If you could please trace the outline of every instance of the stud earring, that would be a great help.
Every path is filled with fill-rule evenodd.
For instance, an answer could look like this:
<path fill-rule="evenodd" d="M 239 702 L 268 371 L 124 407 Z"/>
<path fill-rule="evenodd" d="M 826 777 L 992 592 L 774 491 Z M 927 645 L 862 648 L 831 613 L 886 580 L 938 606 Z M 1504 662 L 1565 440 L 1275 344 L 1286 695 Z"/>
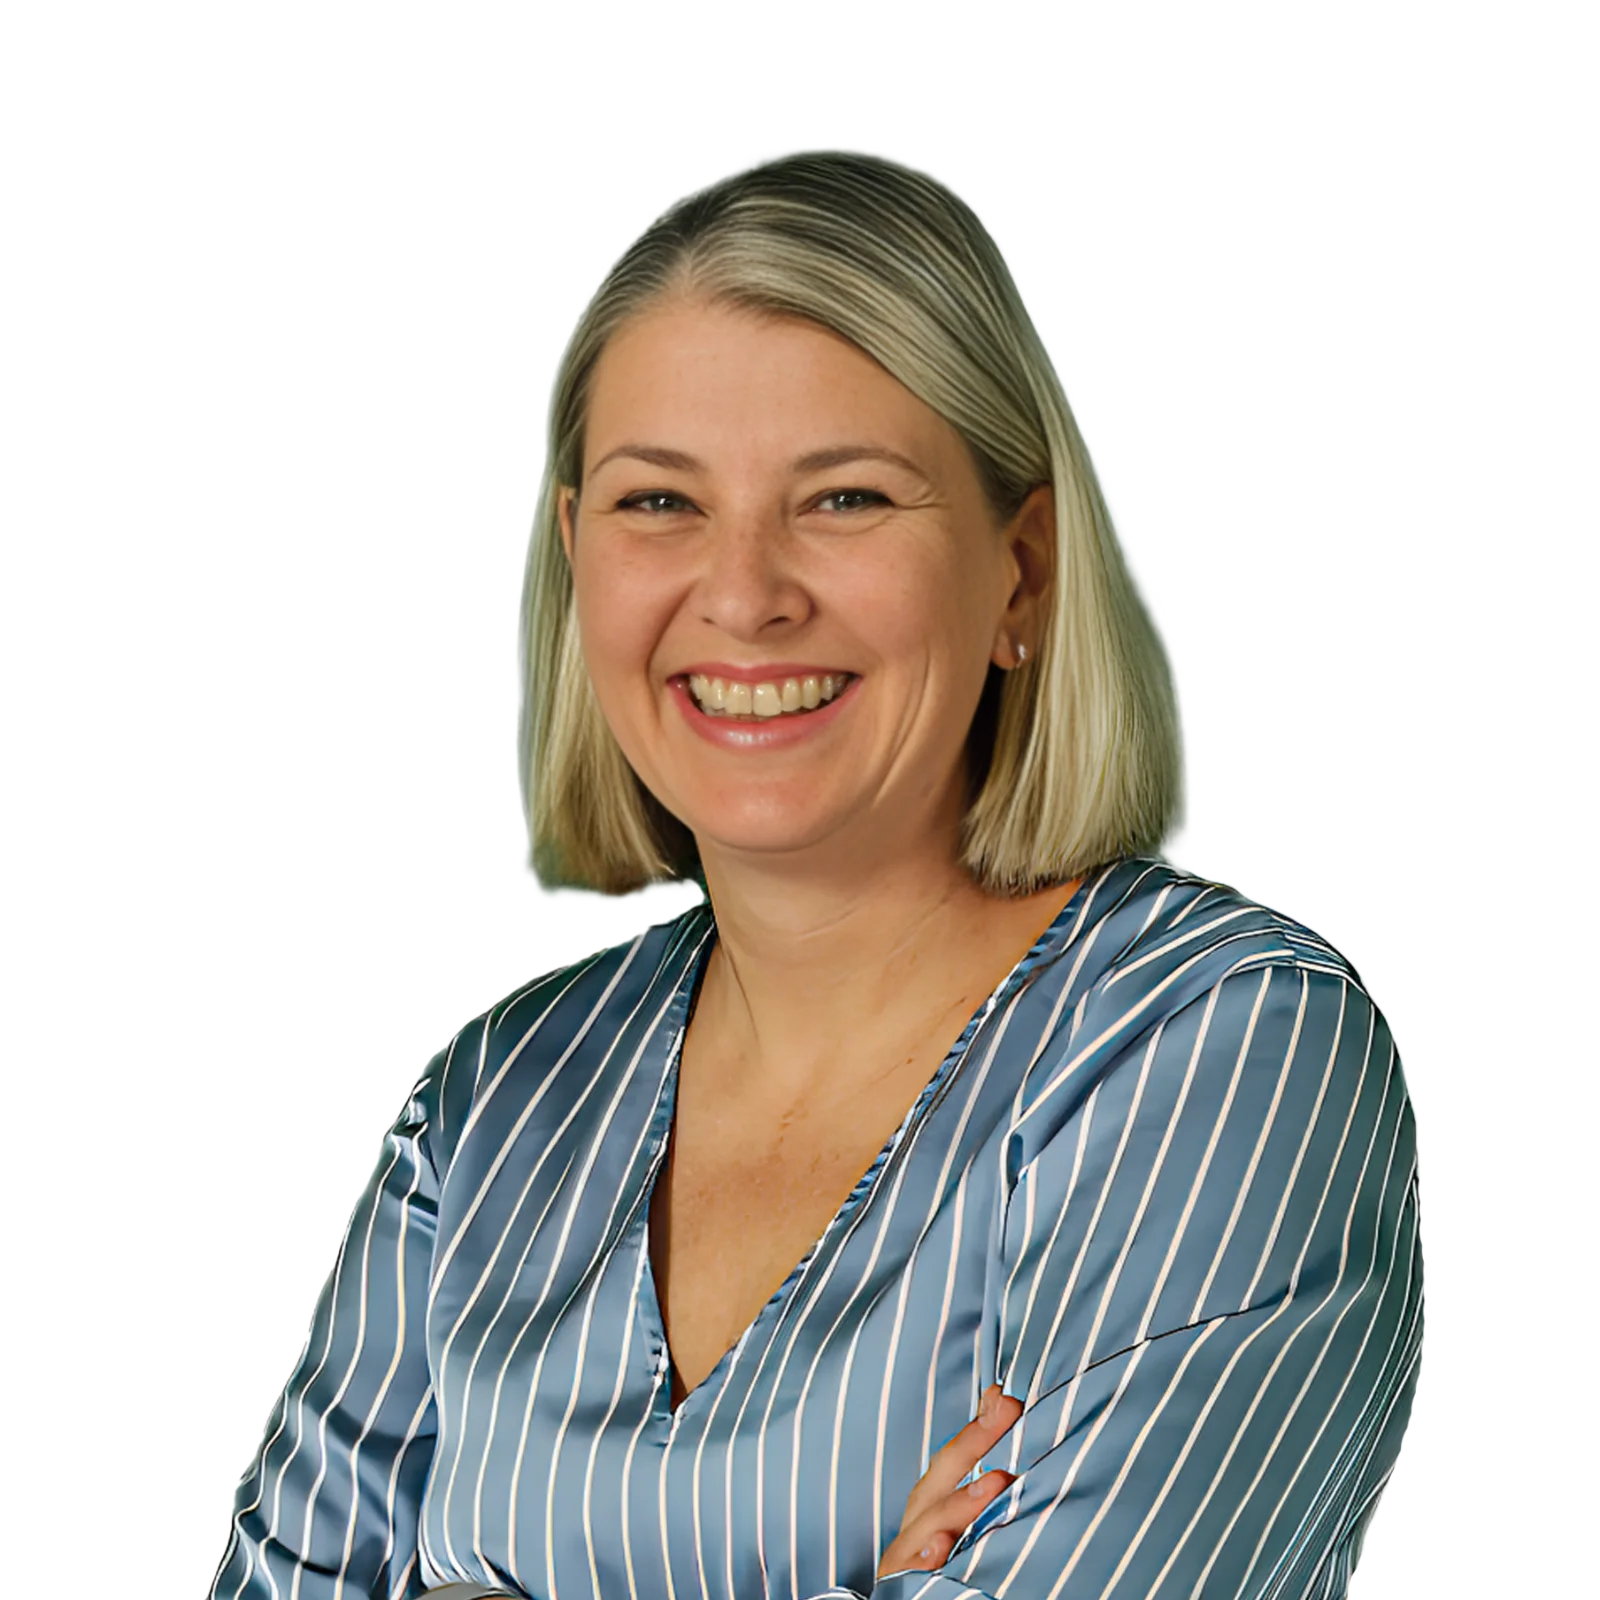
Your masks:
<path fill-rule="evenodd" d="M 1017 664 L 1019 667 L 1026 662 L 1028 655 L 1028 650 L 1026 645 L 1019 642 L 1016 645 Z"/>

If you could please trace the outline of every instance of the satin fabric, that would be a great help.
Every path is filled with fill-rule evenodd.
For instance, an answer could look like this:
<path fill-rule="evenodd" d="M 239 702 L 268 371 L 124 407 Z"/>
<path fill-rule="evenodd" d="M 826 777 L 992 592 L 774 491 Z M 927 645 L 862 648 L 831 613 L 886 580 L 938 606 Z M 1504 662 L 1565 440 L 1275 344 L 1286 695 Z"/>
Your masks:
<path fill-rule="evenodd" d="M 466 1025 L 430 1062 L 386 1138 L 315 1310 L 308 1339 L 242 1481 L 212 1600 L 411 1598 L 459 1582 L 547 1600 L 789 1600 L 1251 1596 L 1341 1597 L 1401 1443 L 1417 1379 L 1423 1320 L 1415 1125 L 1395 1042 L 1351 963 L 1302 924 L 1153 856 L 1097 868 L 984 1003 L 821 1236 L 702 1384 L 671 1410 L 671 1360 L 648 1256 L 647 1217 L 673 1114 L 679 1045 L 716 928 L 707 904 L 530 983 Z M 1025 1413 L 980 1467 L 1020 1474 L 967 1531 L 939 1571 L 874 1576 L 914 1484 L 997 1378 Z"/>

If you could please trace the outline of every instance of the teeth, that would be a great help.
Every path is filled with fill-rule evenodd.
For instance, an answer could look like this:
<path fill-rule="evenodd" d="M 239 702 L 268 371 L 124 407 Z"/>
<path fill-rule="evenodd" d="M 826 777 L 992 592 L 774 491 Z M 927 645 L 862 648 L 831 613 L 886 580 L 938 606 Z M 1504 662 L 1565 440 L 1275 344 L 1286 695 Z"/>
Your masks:
<path fill-rule="evenodd" d="M 755 720 L 812 710 L 836 697 L 850 681 L 852 675 L 840 673 L 750 684 L 695 674 L 687 679 L 690 692 L 702 708 L 711 713 Z"/>

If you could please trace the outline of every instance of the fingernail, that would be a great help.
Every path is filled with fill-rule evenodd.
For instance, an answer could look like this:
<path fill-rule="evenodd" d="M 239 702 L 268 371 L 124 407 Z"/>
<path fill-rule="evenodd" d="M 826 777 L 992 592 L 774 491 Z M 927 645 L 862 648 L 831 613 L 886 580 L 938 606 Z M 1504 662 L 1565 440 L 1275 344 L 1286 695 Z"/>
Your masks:
<path fill-rule="evenodd" d="M 997 1404 L 999 1385 L 995 1384 L 985 1390 L 981 1401 L 979 1415 L 980 1419 L 986 1423 L 992 1419 Z"/>
<path fill-rule="evenodd" d="M 985 1477 L 981 1476 L 969 1486 L 968 1493 L 972 1498 L 981 1498 L 989 1493 L 991 1486 Z"/>

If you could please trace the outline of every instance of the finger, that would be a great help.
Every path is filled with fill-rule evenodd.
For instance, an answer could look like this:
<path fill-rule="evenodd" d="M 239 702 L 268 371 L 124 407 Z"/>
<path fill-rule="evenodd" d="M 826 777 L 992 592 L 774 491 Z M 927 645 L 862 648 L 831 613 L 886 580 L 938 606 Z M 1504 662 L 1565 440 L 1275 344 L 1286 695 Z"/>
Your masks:
<path fill-rule="evenodd" d="M 1024 1409 L 1021 1401 L 1005 1395 L 997 1383 L 985 1391 L 984 1401 L 991 1403 L 987 1417 L 983 1412 L 943 1446 L 909 1496 L 901 1528 L 885 1552 L 877 1575 L 914 1568 L 929 1570 L 941 1565 L 963 1530 L 1005 1484 L 1016 1480 L 1009 1472 L 986 1477 L 996 1488 L 990 1489 L 980 1480 L 979 1493 L 962 1500 L 961 1482 L 982 1457 L 1013 1426 Z"/>
<path fill-rule="evenodd" d="M 903 1531 L 884 1553 L 875 1576 L 880 1579 L 897 1572 L 912 1570 L 932 1571 L 938 1569 L 949 1558 L 960 1532 L 934 1529 L 920 1533 Z"/>
<path fill-rule="evenodd" d="M 965 1530 L 1018 1476 L 996 1468 L 946 1497 L 944 1501 L 906 1524 L 885 1554 L 879 1569 L 879 1577 L 888 1571 L 911 1569 L 932 1570 L 943 1564 Z"/>
<path fill-rule="evenodd" d="M 953 1487 L 1013 1424 L 1023 1411 L 1022 1402 L 1003 1393 L 998 1384 L 993 1384 L 985 1393 L 978 1415 L 949 1440 L 932 1458 L 923 1479 L 940 1484 L 941 1492 Z"/>
<path fill-rule="evenodd" d="M 984 1398 L 995 1397 L 988 1417 L 982 1414 L 964 1427 L 931 1458 L 929 1467 L 910 1493 L 902 1528 L 949 1496 L 1021 1416 L 1024 1408 L 1020 1400 L 1004 1394 L 997 1385 L 991 1385 Z"/>

